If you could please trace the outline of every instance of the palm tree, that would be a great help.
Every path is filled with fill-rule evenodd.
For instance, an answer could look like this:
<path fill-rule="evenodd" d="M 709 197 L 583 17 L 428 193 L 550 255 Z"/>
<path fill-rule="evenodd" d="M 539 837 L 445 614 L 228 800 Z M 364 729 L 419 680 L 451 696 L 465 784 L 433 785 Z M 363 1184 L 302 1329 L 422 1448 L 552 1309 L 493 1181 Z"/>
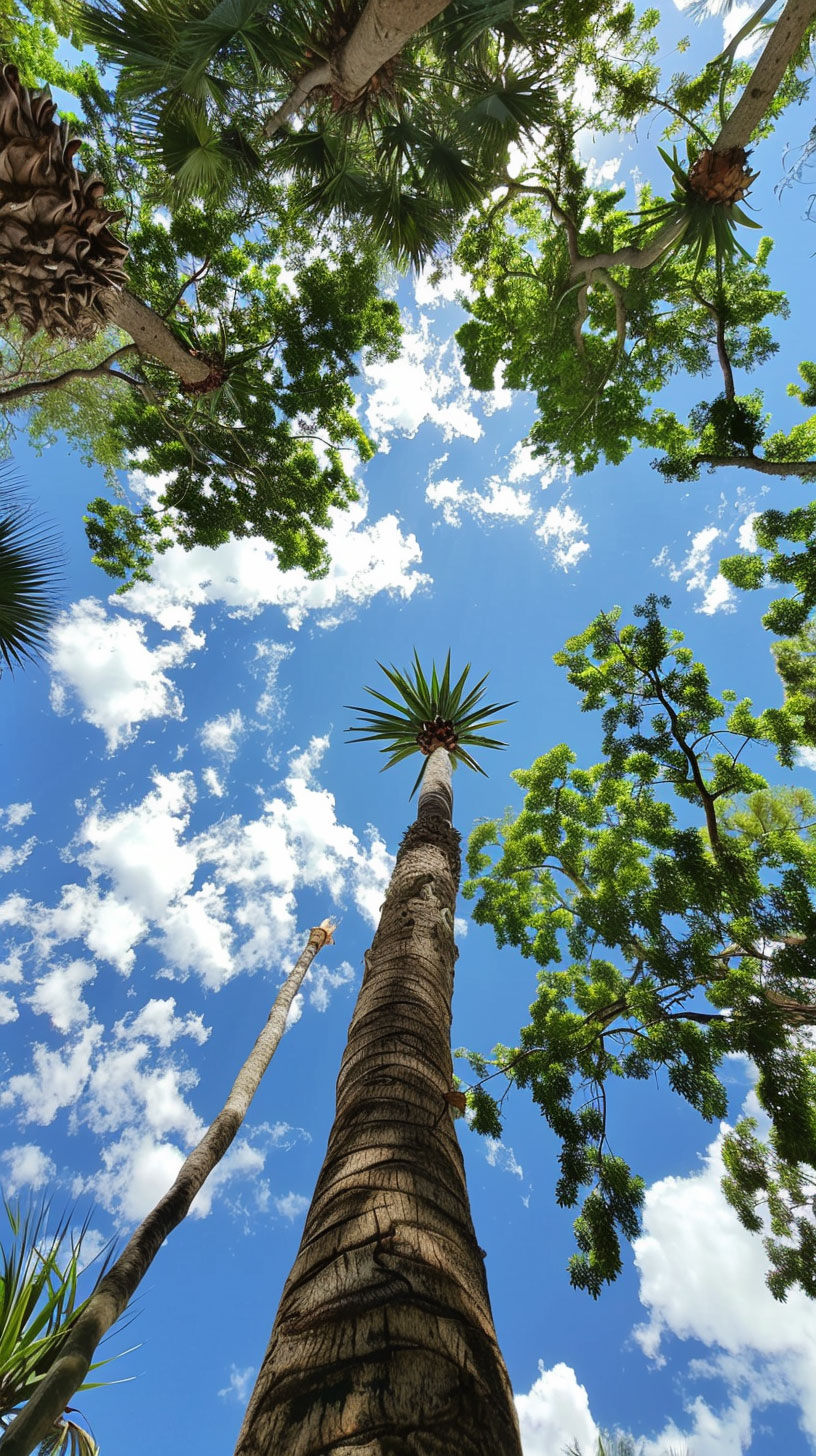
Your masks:
<path fill-rule="evenodd" d="M 365 970 L 339 1073 L 336 1115 L 295 1263 L 285 1286 L 268 1348 L 238 1437 L 237 1456 L 283 1451 L 292 1456 L 353 1449 L 369 1456 L 404 1456 L 420 1450 L 434 1456 L 522 1456 L 510 1384 L 493 1327 L 483 1259 L 471 1220 L 462 1156 L 451 1113 L 464 1099 L 453 1087 L 450 1029 L 455 957 L 453 921 L 460 866 L 460 837 L 452 826 L 451 769 L 459 762 L 482 773 L 470 750 L 504 745 L 484 734 L 505 704 L 481 705 L 485 678 L 467 692 L 468 668 L 452 686 L 449 658 L 440 677 L 434 666 L 428 682 L 416 657 L 408 674 L 384 668 L 393 694 L 366 689 L 383 708 L 356 709 L 363 717 L 351 731 L 358 741 L 380 741 L 389 766 L 419 752 L 423 757 L 416 819 L 404 835 Z"/>
<path fill-rule="evenodd" d="M 4 1430 L 45 1378 L 68 1332 L 80 1315 L 84 1306 L 77 1302 L 77 1280 L 82 1267 L 82 1243 L 88 1224 L 71 1234 L 69 1216 L 62 1219 L 52 1234 L 47 1231 L 47 1204 L 25 1214 L 5 1202 L 4 1208 L 12 1236 L 0 1249 L 0 1430 Z M 96 1456 L 97 1445 L 87 1430 L 72 1417 L 76 1414 L 62 1403 L 41 1437 L 41 1456 Z"/>
<path fill-rule="evenodd" d="M 55 539 L 32 523 L 32 508 L 20 500 L 16 485 L 7 471 L 0 467 L 0 673 L 3 663 L 12 670 L 36 659 L 44 649 L 49 628 L 56 613 L 55 589 L 60 575 L 60 551 Z"/>
<path fill-rule="evenodd" d="M 40 1456 L 63 1456 L 67 1448 L 54 1446 L 51 1433 L 65 1425 L 63 1412 L 91 1369 L 93 1356 L 102 1338 L 122 1314 L 166 1239 L 183 1220 L 210 1173 L 225 1155 L 242 1124 L 258 1086 L 282 1038 L 289 1009 L 314 958 L 325 945 L 333 943 L 334 922 L 327 919 L 311 929 L 303 951 L 278 992 L 266 1022 L 236 1078 L 225 1103 L 201 1139 L 182 1164 L 172 1186 L 143 1220 L 80 1309 L 71 1310 L 70 1328 L 47 1346 L 47 1355 L 36 1368 L 37 1377 L 14 1387 L 15 1399 L 4 1414 L 2 1399 L 4 1332 L 0 1323 L 0 1427 L 15 1416 L 0 1442 L 3 1456 L 27 1456 L 38 1447 Z M 95 1449 L 72 1445 L 69 1456 L 95 1456 Z"/>

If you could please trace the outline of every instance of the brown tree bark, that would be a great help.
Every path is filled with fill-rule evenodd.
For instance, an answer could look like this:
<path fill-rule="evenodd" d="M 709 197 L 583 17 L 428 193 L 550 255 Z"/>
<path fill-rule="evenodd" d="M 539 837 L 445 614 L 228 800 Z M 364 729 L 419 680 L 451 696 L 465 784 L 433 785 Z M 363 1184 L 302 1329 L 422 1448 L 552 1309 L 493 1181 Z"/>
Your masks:
<path fill-rule="evenodd" d="M 119 291 L 109 291 L 101 300 L 105 316 L 109 322 L 129 335 L 140 352 L 162 363 L 180 378 L 185 385 L 204 384 L 211 376 L 211 364 L 188 351 L 161 317 L 127 290 Z"/>
<path fill-rule="evenodd" d="M 431 754 L 415 822 L 403 839 L 365 972 L 338 1078 L 336 1115 L 297 1257 L 284 1289 L 268 1348 L 238 1437 L 237 1456 L 500 1456 L 522 1456 L 509 1379 L 495 1337 L 483 1261 L 471 1221 L 462 1155 L 446 1098 L 452 1087 L 450 1030 L 454 967 L 453 917 L 459 876 L 459 836 L 451 826 L 450 757 L 441 747 Z"/>
<path fill-rule="evenodd" d="M 788 0 L 755 67 L 749 82 L 736 105 L 724 124 L 714 145 L 714 151 L 725 152 L 735 147 L 748 148 L 754 130 L 763 118 L 806 31 L 816 16 L 816 0 Z"/>
<path fill-rule="evenodd" d="M 210 1173 L 225 1154 L 240 1127 L 259 1084 L 283 1035 L 287 1014 L 306 973 L 319 950 L 332 940 L 333 923 L 326 920 L 310 931 L 308 943 L 278 993 L 266 1023 L 234 1083 L 223 1108 L 183 1164 L 171 1188 L 144 1219 L 84 1305 L 49 1372 L 0 1440 L 3 1456 L 28 1456 L 47 1437 L 86 1378 L 99 1342 L 123 1312 L 166 1238 L 182 1221 Z"/>

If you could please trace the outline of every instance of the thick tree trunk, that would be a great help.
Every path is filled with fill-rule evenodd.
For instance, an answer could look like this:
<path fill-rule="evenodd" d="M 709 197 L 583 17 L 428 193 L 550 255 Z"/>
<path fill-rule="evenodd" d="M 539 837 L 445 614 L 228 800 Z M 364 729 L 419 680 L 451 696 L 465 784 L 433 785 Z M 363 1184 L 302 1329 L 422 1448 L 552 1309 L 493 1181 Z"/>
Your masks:
<path fill-rule="evenodd" d="M 242 1123 L 259 1084 L 283 1035 L 287 1014 L 306 973 L 322 946 L 331 942 L 333 924 L 326 919 L 311 931 L 306 947 L 278 993 L 266 1023 L 236 1079 L 225 1104 L 201 1140 L 182 1165 L 172 1187 L 134 1231 L 125 1248 L 91 1294 L 49 1372 L 0 1441 L 2 1456 L 27 1456 L 49 1435 L 86 1377 L 101 1339 L 123 1312 L 166 1238 L 182 1221 L 209 1174 L 226 1153 Z"/>
<path fill-rule="evenodd" d="M 239 1436 L 237 1456 L 511 1456 L 522 1456 L 510 1384 L 495 1337 L 483 1262 L 471 1221 L 462 1156 L 446 1098 L 452 1087 L 450 1029 L 454 963 L 453 919 L 459 872 L 459 837 L 451 826 L 450 760 L 443 748 L 431 754 L 416 821 L 404 837 L 365 971 L 338 1078 L 336 1116 L 295 1263 L 284 1290 L 270 1341 Z"/>
<path fill-rule="evenodd" d="M 188 385 L 201 385 L 211 377 L 211 365 L 203 359 L 187 350 L 162 318 L 127 290 L 109 292 L 102 296 L 102 306 L 107 320 L 130 336 L 140 352 L 162 363 Z"/>
<path fill-rule="evenodd" d="M 410 38 L 445 8 L 449 0 L 369 0 L 348 38 L 330 60 L 333 87 L 347 98 L 354 98 L 368 83 L 377 70 L 400 51 Z"/>

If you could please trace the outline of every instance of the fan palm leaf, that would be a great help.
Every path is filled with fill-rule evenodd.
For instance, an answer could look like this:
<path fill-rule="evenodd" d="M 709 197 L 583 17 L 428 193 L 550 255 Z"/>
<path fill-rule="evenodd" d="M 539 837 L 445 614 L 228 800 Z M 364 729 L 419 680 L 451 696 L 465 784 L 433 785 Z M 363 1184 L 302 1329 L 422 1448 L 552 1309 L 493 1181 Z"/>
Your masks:
<path fill-rule="evenodd" d="M 41 655 L 57 609 L 56 589 L 60 576 L 60 552 L 54 538 L 33 521 L 31 507 L 21 502 L 16 488 L 6 475 L 0 475 L 0 671 L 3 663 L 12 670 Z"/>
<path fill-rule="evenodd" d="M 470 663 L 452 685 L 450 651 L 440 674 L 432 661 L 430 676 L 425 675 L 416 649 L 412 666 L 404 673 L 393 666 L 378 665 L 396 691 L 396 697 L 391 697 L 372 687 L 364 689 L 371 697 L 393 711 L 387 713 L 376 707 L 349 705 L 361 718 L 348 729 L 354 742 L 378 741 L 383 745 L 379 751 L 387 756 L 384 768 L 389 768 L 415 754 L 422 754 L 424 761 L 411 793 L 411 798 L 421 783 L 430 754 L 440 747 L 449 752 L 454 768 L 460 762 L 481 775 L 485 772 L 469 751 L 471 747 L 497 749 L 505 747 L 505 742 L 485 735 L 484 731 L 506 720 L 492 716 L 511 706 L 511 702 L 485 704 L 477 707 L 484 695 L 485 674 L 466 695 Z"/>

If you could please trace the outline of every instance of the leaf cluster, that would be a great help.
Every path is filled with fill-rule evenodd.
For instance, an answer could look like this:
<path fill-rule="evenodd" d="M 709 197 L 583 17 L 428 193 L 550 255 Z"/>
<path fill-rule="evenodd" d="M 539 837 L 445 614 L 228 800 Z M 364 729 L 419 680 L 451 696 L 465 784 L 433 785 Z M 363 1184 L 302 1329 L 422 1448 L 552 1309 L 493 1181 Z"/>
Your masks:
<path fill-rule="evenodd" d="M 754 714 L 749 702 L 713 693 L 705 668 L 661 618 L 662 603 L 651 597 L 630 625 L 620 626 L 618 613 L 603 614 L 556 656 L 588 711 L 602 713 L 603 760 L 584 770 L 564 744 L 512 775 L 526 795 L 520 813 L 477 826 L 469 840 L 467 897 L 475 898 L 474 919 L 492 926 L 498 945 L 513 945 L 538 966 L 538 992 L 517 1044 L 472 1061 L 482 1107 L 477 1126 L 501 1127 L 501 1103 L 490 1090 L 490 1078 L 527 1088 L 562 1145 L 556 1197 L 564 1207 L 580 1206 L 569 1278 L 594 1296 L 621 1270 L 621 1239 L 636 1235 L 644 1184 L 625 1157 L 625 1131 L 612 1131 L 615 1079 L 646 1080 L 657 1074 L 707 1121 L 726 1116 L 728 1095 L 720 1067 L 726 1054 L 748 1054 L 759 1068 L 758 1096 L 789 1158 L 816 1168 L 816 1106 L 801 1103 L 806 1051 L 801 1029 L 816 1022 L 810 986 L 816 971 L 816 841 L 813 834 L 816 805 L 808 794 L 774 791 L 746 758 L 763 744 L 773 744 L 784 764 L 792 760 L 799 718 L 787 708 Z"/>

